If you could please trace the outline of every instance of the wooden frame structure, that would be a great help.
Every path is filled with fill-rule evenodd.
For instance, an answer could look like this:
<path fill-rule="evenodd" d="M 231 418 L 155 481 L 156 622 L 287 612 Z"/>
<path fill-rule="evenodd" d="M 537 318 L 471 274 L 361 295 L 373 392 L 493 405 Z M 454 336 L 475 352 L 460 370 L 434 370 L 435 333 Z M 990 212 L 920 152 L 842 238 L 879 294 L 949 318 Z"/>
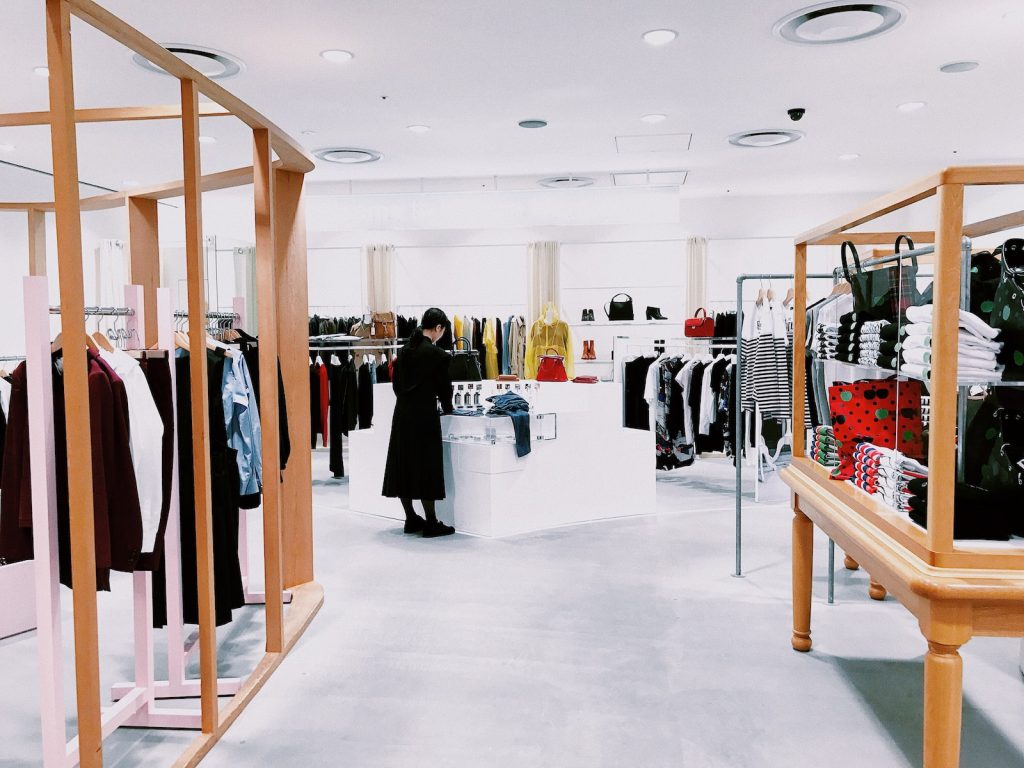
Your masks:
<path fill-rule="evenodd" d="M 796 284 L 794 346 L 799 352 L 794 364 L 794 461 L 781 475 L 793 492 L 793 648 L 801 652 L 811 650 L 810 626 L 813 530 L 817 525 L 848 554 L 848 567 L 860 564 L 871 574 L 872 582 L 895 596 L 917 618 L 928 646 L 925 662 L 924 768 L 956 768 L 959 764 L 962 698 L 962 661 L 957 649 L 973 636 L 1024 636 L 1024 548 L 1011 542 L 955 542 L 953 536 L 958 386 L 957 369 L 963 238 L 989 235 L 1024 225 L 1024 214 L 1016 213 L 964 225 L 964 190 L 968 186 L 1024 184 L 1024 166 L 951 167 L 798 236 L 795 245 Z M 931 409 L 927 532 L 851 484 L 834 481 L 806 455 L 804 413 L 807 390 L 803 354 L 805 338 L 807 251 L 811 246 L 838 245 L 849 238 L 863 244 L 890 244 L 898 233 L 852 233 L 847 231 L 931 197 L 938 197 L 938 218 L 935 237 L 934 329 L 932 345 Z"/>
<path fill-rule="evenodd" d="M 146 346 L 158 343 L 157 293 L 159 280 L 158 199 L 184 196 L 190 348 L 206 349 L 201 193 L 254 184 L 258 291 L 264 482 L 263 512 L 265 577 L 266 603 L 266 653 L 236 695 L 220 710 L 218 698 L 216 630 L 214 607 L 206 355 L 190 355 L 192 395 L 199 608 L 201 733 L 174 765 L 196 766 L 285 657 L 322 605 L 323 592 L 313 580 L 310 454 L 297 450 L 283 473 L 279 465 L 278 360 L 286 392 L 292 444 L 309 444 L 305 223 L 302 202 L 304 175 L 315 166 L 301 146 L 263 115 L 91 0 L 38 0 L 45 3 L 50 110 L 0 116 L 1 126 L 49 124 L 54 168 L 54 201 L 0 203 L 0 210 L 24 210 L 29 221 L 29 274 L 45 274 L 44 213 L 55 212 L 62 330 L 66 340 L 85 336 L 81 212 L 124 207 L 128 217 L 131 282 L 142 286 L 140 303 L 149 310 L 141 322 Z M 109 730 L 101 706 L 99 666 L 89 402 L 85 345 L 64 343 L 67 428 L 70 519 L 78 735 L 74 742 L 82 767 L 97 768 L 103 765 L 102 739 Z M 182 128 L 183 173 L 181 180 L 149 188 L 80 199 L 76 123 L 178 119 Z M 76 109 L 74 97 L 71 20 L 77 18 L 177 77 L 181 85 L 181 105 L 91 109 Z M 253 130 L 253 166 L 205 176 L 200 172 L 199 117 L 234 115 Z M 75 764 L 70 753 L 45 758 L 46 768 Z M 292 606 L 285 616 L 281 596 L 286 588 L 293 594 Z M 200 93 L 215 103 L 200 105 Z M 278 345 L 280 335 L 290 343 Z"/>

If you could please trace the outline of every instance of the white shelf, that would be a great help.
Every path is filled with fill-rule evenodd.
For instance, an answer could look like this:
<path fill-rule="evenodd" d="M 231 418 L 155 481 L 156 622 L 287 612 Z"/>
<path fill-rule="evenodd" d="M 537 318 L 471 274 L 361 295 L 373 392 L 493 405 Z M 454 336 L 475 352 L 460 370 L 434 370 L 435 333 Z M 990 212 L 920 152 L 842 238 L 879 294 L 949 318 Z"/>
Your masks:
<path fill-rule="evenodd" d="M 578 365 L 609 365 L 613 364 L 613 361 L 609 359 L 607 360 L 601 359 L 599 360 L 577 360 L 574 362 Z"/>
<path fill-rule="evenodd" d="M 594 321 L 577 321 L 568 324 L 573 327 L 590 327 L 623 326 L 659 326 L 668 327 L 674 324 L 681 327 L 682 323 L 678 321 L 667 320 L 655 321 L 657 320 L 647 321 L 620 321 L 596 320 Z"/>

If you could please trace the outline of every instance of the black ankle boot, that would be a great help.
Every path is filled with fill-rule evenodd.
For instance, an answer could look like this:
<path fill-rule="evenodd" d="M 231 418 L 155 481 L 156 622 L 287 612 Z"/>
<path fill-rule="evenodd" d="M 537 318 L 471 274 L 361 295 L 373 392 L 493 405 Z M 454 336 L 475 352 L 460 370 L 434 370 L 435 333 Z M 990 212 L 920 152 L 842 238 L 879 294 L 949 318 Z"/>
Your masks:
<path fill-rule="evenodd" d="M 646 310 L 646 316 L 647 320 L 667 320 L 668 318 L 662 315 L 660 308 L 648 306 Z"/>

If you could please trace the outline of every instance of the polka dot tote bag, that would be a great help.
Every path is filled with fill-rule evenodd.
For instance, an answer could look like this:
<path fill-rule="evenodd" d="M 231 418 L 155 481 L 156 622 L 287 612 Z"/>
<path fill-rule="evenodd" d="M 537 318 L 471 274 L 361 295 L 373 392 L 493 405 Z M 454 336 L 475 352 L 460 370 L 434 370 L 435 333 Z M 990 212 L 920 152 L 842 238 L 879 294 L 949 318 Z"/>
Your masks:
<path fill-rule="evenodd" d="M 925 444 L 923 432 L 921 402 L 923 391 L 921 381 L 883 380 L 866 380 L 829 386 L 829 401 L 835 437 L 837 442 L 840 465 L 832 474 L 838 479 L 847 479 L 852 476 L 854 467 L 853 456 L 857 445 L 865 441 L 881 447 L 896 449 L 910 458 L 921 460 L 925 459 Z"/>

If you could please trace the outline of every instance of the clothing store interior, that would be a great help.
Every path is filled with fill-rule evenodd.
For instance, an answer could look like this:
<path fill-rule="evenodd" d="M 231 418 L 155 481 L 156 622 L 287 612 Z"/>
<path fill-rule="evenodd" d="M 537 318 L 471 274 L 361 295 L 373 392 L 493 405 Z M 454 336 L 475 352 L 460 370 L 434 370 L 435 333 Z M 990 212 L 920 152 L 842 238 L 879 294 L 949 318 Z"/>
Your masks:
<path fill-rule="evenodd" d="M 828 2 L 444 0 L 436 3 L 18 0 L 0 31 L 0 768 L 255 766 L 765 768 L 1022 768 L 1024 760 L 1024 149 L 1024 107 L 1002 97 L 1020 83 L 1021 0 Z"/>

